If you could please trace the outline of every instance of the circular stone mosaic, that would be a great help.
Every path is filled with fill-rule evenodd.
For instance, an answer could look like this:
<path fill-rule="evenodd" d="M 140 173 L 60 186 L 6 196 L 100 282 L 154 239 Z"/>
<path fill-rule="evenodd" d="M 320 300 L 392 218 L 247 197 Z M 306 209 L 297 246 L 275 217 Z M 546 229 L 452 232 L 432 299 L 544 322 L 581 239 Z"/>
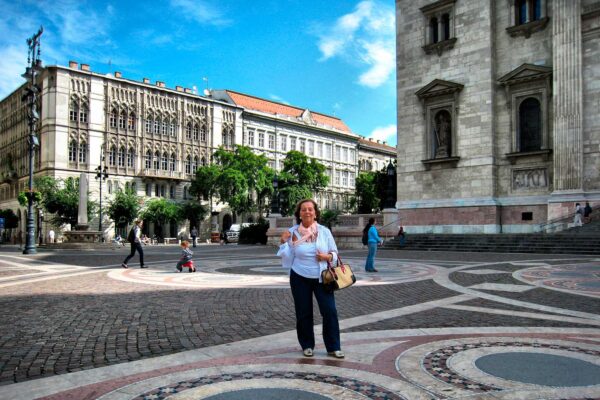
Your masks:
<path fill-rule="evenodd" d="M 148 269 L 131 268 L 127 269 L 114 269 L 107 273 L 110 278 L 129 282 L 177 287 L 209 288 L 289 288 L 289 280 L 287 271 L 282 268 L 279 260 L 271 258 L 263 260 L 213 260 L 207 261 L 200 259 L 195 261 L 198 272 L 193 273 L 184 272 L 180 273 L 176 271 L 173 265 L 153 265 Z M 356 286 L 371 285 L 381 285 L 415 281 L 432 278 L 437 272 L 437 267 L 429 265 L 410 262 L 402 262 L 381 260 L 377 262 L 378 274 L 364 272 L 364 259 L 346 258 L 343 260 L 352 266 L 357 280 Z"/>
<path fill-rule="evenodd" d="M 250 399 L 273 400 L 279 400 L 283 399 L 290 400 L 330 400 L 331 398 L 314 393 L 293 389 L 265 388 L 259 389 L 246 389 L 233 391 L 205 397 L 205 400 L 246 400 Z"/>
<path fill-rule="evenodd" d="M 538 266 L 517 271 L 513 275 L 515 278 L 527 283 L 550 289 L 569 292 L 594 297 L 600 297 L 600 262 L 589 262 L 590 263 L 567 264 L 569 265 Z"/>
<path fill-rule="evenodd" d="M 476 367 L 491 375 L 509 380 L 540 385 L 560 387 L 566 387 L 596 385 L 600 384 L 600 366 L 581 360 L 558 355 L 524 352 L 509 352 L 486 355 L 475 360 Z"/>
<path fill-rule="evenodd" d="M 325 394 L 329 392 L 336 393 L 347 393 L 347 395 L 342 394 L 343 398 L 354 399 L 364 398 L 386 400 L 405 400 L 405 398 L 381 386 L 350 378 L 306 372 L 286 371 L 257 371 L 207 376 L 192 380 L 181 381 L 157 388 L 137 396 L 133 400 L 160 400 L 170 398 L 177 399 L 179 394 L 184 397 L 186 391 L 196 392 L 194 397 L 199 399 L 224 400 L 236 399 L 236 397 L 211 397 L 198 395 L 197 389 L 213 385 L 217 387 L 222 384 L 229 388 L 228 392 L 218 393 L 224 395 L 233 391 L 246 392 L 245 386 L 255 380 L 264 387 L 252 388 L 265 390 L 274 389 L 267 383 L 271 380 L 281 383 L 287 381 L 292 385 L 301 384 L 311 388 L 313 384 L 320 386 L 320 392 Z M 313 397 L 297 397 L 298 400 L 316 400 L 321 398 Z M 311 396 L 315 393 L 300 390 L 302 395 Z M 255 397 L 238 397 L 237 399 L 245 398 L 249 399 Z M 233 383 L 237 389 L 231 390 Z M 331 388 L 325 390 L 323 385 Z M 280 388 L 278 389 L 291 390 L 288 388 Z M 285 400 L 289 397 L 279 397 Z"/>

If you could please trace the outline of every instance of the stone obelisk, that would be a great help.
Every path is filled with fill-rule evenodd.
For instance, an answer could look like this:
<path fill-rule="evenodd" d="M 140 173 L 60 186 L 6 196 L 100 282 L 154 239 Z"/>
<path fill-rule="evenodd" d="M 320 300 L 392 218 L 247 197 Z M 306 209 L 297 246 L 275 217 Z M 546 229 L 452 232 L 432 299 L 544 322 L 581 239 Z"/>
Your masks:
<path fill-rule="evenodd" d="M 78 211 L 77 226 L 77 230 L 82 231 L 88 230 L 89 226 L 88 221 L 87 200 L 88 192 L 88 187 L 87 174 L 81 172 L 79 182 L 79 198 Z"/>

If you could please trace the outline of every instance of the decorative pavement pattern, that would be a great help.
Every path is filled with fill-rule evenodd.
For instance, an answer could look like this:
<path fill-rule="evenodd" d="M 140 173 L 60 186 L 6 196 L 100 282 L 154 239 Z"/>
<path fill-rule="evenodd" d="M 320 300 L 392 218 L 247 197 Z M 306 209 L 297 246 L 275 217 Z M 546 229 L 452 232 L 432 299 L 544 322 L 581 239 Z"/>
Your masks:
<path fill-rule="evenodd" d="M 215 400 L 262 399 L 320 400 L 325 399 L 600 399 L 600 260 L 596 257 L 379 251 L 376 262 L 379 274 L 363 272 L 365 250 L 344 251 L 344 261 L 353 265 L 358 284 L 337 294 L 344 360 L 328 357 L 320 339 L 321 326 L 316 324 L 317 342 L 314 358 L 302 357 L 295 335 L 293 309 L 285 272 L 280 267 L 273 248 L 248 246 L 200 246 L 196 248 L 197 273 L 174 273 L 178 250 L 176 246 L 155 246 L 146 248 L 150 269 L 118 268 L 127 249 L 88 252 L 44 251 L 35 256 L 23 256 L 11 248 L 0 248 L 0 391 L 0 399 L 206 399 Z M 401 327 L 417 315 L 420 319 L 409 329 Z"/>

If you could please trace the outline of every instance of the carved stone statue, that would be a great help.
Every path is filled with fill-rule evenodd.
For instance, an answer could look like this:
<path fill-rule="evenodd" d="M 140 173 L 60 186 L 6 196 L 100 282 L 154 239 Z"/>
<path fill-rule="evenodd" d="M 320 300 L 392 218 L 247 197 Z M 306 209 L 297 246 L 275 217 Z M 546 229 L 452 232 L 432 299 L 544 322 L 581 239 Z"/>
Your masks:
<path fill-rule="evenodd" d="M 450 156 L 450 147 L 451 130 L 449 117 L 448 117 L 446 112 L 440 112 L 435 116 L 434 127 L 435 138 L 437 143 L 435 154 L 435 158 L 446 158 Z"/>

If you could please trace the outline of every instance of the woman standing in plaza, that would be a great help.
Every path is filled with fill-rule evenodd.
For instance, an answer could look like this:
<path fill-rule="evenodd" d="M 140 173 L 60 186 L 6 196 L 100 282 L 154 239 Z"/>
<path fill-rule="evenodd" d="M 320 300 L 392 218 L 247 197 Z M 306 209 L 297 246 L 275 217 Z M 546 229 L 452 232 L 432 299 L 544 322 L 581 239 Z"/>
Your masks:
<path fill-rule="evenodd" d="M 297 224 L 287 230 L 281 235 L 278 256 L 282 257 L 282 266 L 290 271 L 290 285 L 295 307 L 297 336 L 304 355 L 312 358 L 315 345 L 313 314 L 313 293 L 316 298 L 323 321 L 323 338 L 328 355 L 338 358 L 343 358 L 344 354 L 341 350 L 339 324 L 334 293 L 326 291 L 322 283 L 321 273 L 327 268 L 327 262 L 335 263 L 337 259 L 337 247 L 329 229 L 317 223 L 320 213 L 318 206 L 314 200 L 310 199 L 300 200 L 296 207 L 295 214 Z"/>
<path fill-rule="evenodd" d="M 368 272 L 379 272 L 374 266 L 374 261 L 377 250 L 377 246 L 382 242 L 381 238 L 379 237 L 377 229 L 375 227 L 375 219 L 371 217 L 368 222 L 363 231 L 363 233 L 367 232 L 368 240 L 368 254 L 365 266 L 365 271 Z"/>

